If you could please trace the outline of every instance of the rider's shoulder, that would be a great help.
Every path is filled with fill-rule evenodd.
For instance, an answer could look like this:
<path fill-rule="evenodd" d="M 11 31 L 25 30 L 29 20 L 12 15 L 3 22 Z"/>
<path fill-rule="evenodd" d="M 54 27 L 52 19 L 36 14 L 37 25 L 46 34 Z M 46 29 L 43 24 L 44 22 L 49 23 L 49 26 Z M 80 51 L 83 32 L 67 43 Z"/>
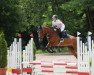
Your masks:
<path fill-rule="evenodd" d="M 58 22 L 63 22 L 59 19 L 55 20 Z"/>

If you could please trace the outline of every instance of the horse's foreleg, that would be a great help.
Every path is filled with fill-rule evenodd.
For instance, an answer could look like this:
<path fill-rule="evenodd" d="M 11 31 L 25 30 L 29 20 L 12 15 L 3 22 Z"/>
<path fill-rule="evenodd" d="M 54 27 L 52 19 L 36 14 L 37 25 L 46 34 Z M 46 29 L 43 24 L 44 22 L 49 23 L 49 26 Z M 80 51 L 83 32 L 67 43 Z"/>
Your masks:
<path fill-rule="evenodd" d="M 75 57 L 77 58 L 77 54 L 76 49 L 75 51 L 73 47 L 68 47 L 68 48 Z"/>
<path fill-rule="evenodd" d="M 50 47 L 50 43 L 48 43 L 45 48 L 46 48 Z"/>

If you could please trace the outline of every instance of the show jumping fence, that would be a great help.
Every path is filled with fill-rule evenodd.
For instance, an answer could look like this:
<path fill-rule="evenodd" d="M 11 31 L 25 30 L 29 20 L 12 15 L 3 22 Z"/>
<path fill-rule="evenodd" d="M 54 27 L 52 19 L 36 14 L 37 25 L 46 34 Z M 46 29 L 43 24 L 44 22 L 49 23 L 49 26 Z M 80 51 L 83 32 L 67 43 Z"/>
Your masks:
<path fill-rule="evenodd" d="M 89 32 L 88 33 L 87 40 L 84 44 L 82 41 L 82 39 L 83 38 L 79 37 L 80 33 L 78 31 L 77 36 L 78 34 L 77 39 L 77 53 L 78 57 L 77 55 L 78 59 L 77 62 L 78 60 L 77 64 L 78 68 L 78 73 L 79 71 L 80 75 L 94 75 L 94 70 L 93 72 L 94 68 L 94 59 L 93 61 L 94 53 L 94 40 L 91 39 L 91 34 L 93 33 Z"/>
<path fill-rule="evenodd" d="M 24 75 L 25 74 L 26 75 L 26 72 L 30 72 L 31 74 L 32 70 L 31 65 L 27 64 L 23 64 L 21 63 L 25 61 L 26 62 L 32 62 L 33 60 L 33 38 L 31 38 L 31 39 L 27 45 L 26 47 L 25 45 L 25 50 L 22 50 L 22 42 L 21 38 L 18 39 L 14 38 L 14 41 L 9 48 L 7 58 L 8 59 L 7 70 L 6 75 L 16 75 L 14 74 L 18 75 L 16 74 L 22 75 L 22 71 Z"/>
<path fill-rule="evenodd" d="M 15 37 L 14 41 L 11 45 L 8 51 L 8 61 L 7 70 L 6 74 L 9 75 L 67 75 L 65 74 L 70 75 L 94 75 L 94 58 L 93 60 L 94 54 L 94 39 L 93 41 L 91 37 L 92 33 L 90 32 L 88 32 L 87 40 L 84 44 L 83 42 L 79 32 L 77 32 L 77 56 L 78 54 L 77 62 L 64 62 L 63 60 L 61 61 L 33 61 L 33 38 L 31 38 L 31 39 L 27 45 L 26 47 L 25 45 L 25 50 L 22 50 L 22 41 L 20 37 L 18 41 Z"/>

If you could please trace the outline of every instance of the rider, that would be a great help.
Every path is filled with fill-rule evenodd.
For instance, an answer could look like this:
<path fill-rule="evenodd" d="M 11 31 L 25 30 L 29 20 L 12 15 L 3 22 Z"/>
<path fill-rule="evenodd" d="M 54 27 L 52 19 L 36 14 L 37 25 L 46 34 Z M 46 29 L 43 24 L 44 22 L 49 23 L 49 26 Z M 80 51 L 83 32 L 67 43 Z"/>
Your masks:
<path fill-rule="evenodd" d="M 65 31 L 64 33 L 65 25 L 60 19 L 59 20 L 57 15 L 53 15 L 52 18 L 53 22 L 52 20 L 52 27 L 54 27 L 61 30 L 60 31 L 62 34 L 63 39 L 65 35 L 66 37 Z"/>

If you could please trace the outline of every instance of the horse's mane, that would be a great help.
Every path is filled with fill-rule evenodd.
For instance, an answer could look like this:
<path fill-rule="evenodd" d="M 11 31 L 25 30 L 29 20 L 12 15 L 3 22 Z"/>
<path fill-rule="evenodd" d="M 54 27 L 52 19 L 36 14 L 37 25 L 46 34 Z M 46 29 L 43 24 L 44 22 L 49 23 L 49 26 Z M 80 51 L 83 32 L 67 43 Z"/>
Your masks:
<path fill-rule="evenodd" d="M 54 31 L 53 28 L 54 27 L 48 26 L 43 26 L 43 28 L 47 28 L 53 31 Z"/>

